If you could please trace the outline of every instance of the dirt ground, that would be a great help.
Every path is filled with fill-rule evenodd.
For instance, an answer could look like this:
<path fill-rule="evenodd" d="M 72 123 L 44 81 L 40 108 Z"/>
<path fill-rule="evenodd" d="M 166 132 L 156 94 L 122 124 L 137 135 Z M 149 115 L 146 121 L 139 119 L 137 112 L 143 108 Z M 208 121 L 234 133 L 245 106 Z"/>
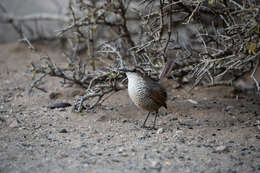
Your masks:
<path fill-rule="evenodd" d="M 162 108 L 157 123 L 158 130 L 147 130 L 139 128 L 147 113 L 136 108 L 129 98 L 126 90 L 117 92 L 104 102 L 102 106 L 90 112 L 81 114 L 73 113 L 70 108 L 49 110 L 44 106 L 63 101 L 73 103 L 75 93 L 82 93 L 81 89 L 75 86 L 71 87 L 62 86 L 60 78 L 49 78 L 44 85 L 48 92 L 35 91 L 28 95 L 32 76 L 28 70 L 29 62 L 38 61 L 38 57 L 22 45 L 13 43 L 11 44 L 0 45 L 0 173 L 45 173 L 49 172 L 62 173 L 88 172 L 95 173 L 145 173 L 158 172 L 167 173 L 178 172 L 183 173 L 187 172 L 242 173 L 260 172 L 260 100 L 259 96 L 240 94 L 234 94 L 233 88 L 224 86 L 212 87 L 197 87 L 188 95 L 186 89 L 171 89 L 168 93 L 168 111 Z M 40 50 L 49 54 L 58 64 L 64 61 L 60 50 L 48 48 L 47 46 L 39 46 Z M 59 93 L 56 100 L 49 98 L 51 93 Z"/>

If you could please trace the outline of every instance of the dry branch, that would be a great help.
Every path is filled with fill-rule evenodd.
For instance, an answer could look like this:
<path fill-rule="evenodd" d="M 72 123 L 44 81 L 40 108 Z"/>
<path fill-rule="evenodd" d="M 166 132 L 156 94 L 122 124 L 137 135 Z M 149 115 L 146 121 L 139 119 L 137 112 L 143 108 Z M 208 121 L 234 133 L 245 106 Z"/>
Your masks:
<path fill-rule="evenodd" d="M 142 67 L 145 72 L 157 77 L 164 64 L 170 59 L 174 61 L 173 68 L 173 75 L 181 81 L 184 77 L 192 75 L 195 80 L 194 84 L 198 86 L 203 80 L 213 85 L 231 83 L 236 78 L 246 72 L 252 71 L 251 76 L 255 82 L 259 91 L 259 82 L 254 78 L 254 73 L 259 66 L 260 46 L 259 35 L 260 29 L 259 5 L 250 1 L 246 1 L 242 3 L 238 1 L 225 1 L 217 0 L 213 1 L 171 0 L 148 0 L 138 1 L 134 0 L 104 1 L 85 0 L 77 1 L 71 0 L 69 7 L 70 11 L 70 16 L 63 19 L 68 22 L 66 26 L 60 29 L 58 35 L 67 38 L 70 48 L 65 55 L 69 61 L 70 67 L 66 68 L 57 67 L 49 58 L 45 58 L 45 63 L 39 65 L 35 65 L 33 70 L 38 71 L 46 76 L 55 76 L 79 85 L 86 89 L 86 95 L 78 99 L 74 107 L 76 111 L 81 111 L 85 102 L 91 98 L 97 98 L 97 100 L 87 108 L 92 108 L 101 103 L 103 98 L 113 92 L 122 89 L 123 83 L 125 76 L 118 69 L 125 66 L 137 65 Z M 79 53 L 83 46 L 87 51 L 87 60 L 85 64 L 79 58 Z M 95 65 L 97 61 L 106 62 L 111 62 L 107 66 L 100 68 Z M 92 66 L 92 70 L 87 70 L 86 66 Z M 226 78 L 227 74 L 232 77 Z"/>

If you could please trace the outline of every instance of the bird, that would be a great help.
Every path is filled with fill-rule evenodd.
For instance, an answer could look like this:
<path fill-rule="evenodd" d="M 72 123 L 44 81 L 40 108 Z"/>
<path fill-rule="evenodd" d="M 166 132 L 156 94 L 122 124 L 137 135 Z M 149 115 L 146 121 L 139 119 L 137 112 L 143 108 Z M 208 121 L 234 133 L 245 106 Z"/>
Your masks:
<path fill-rule="evenodd" d="M 137 68 L 131 69 L 122 68 L 124 69 L 120 69 L 125 72 L 128 80 L 128 92 L 129 96 L 135 105 L 140 108 L 144 110 L 148 111 L 148 113 L 141 127 L 141 128 L 152 129 L 156 129 L 156 121 L 158 116 L 158 112 L 161 107 L 165 107 L 167 110 L 167 103 L 166 105 L 167 98 L 167 94 L 166 90 L 160 82 L 154 80 L 138 71 Z M 151 112 L 155 112 L 154 120 L 153 121 L 153 125 L 150 127 L 146 127 L 146 123 L 151 113 Z M 168 73 L 168 72 L 167 68 L 164 72 L 164 73 Z M 169 64 L 168 67 L 170 66 Z"/>

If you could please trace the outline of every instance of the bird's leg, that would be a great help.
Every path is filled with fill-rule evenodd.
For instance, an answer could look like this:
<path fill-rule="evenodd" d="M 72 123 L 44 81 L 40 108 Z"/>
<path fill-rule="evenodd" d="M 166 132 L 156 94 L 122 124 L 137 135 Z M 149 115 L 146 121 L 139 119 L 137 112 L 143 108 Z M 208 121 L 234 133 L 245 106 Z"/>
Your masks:
<path fill-rule="evenodd" d="M 153 123 L 152 129 L 157 129 L 155 127 L 156 125 L 156 121 L 158 116 L 158 112 L 156 112 L 155 115 Z"/>
<path fill-rule="evenodd" d="M 146 128 L 145 123 L 146 125 L 146 122 L 148 119 L 150 115 L 150 113 L 149 111 L 141 127 L 142 128 Z"/>

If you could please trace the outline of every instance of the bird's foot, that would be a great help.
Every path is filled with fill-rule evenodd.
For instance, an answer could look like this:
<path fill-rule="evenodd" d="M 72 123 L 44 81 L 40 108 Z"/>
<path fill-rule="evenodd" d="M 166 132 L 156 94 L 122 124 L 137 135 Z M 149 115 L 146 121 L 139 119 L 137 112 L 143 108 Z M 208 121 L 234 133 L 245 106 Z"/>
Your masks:
<path fill-rule="evenodd" d="M 156 130 L 158 129 L 154 126 L 148 126 L 142 125 L 141 128 L 148 130 Z"/>

